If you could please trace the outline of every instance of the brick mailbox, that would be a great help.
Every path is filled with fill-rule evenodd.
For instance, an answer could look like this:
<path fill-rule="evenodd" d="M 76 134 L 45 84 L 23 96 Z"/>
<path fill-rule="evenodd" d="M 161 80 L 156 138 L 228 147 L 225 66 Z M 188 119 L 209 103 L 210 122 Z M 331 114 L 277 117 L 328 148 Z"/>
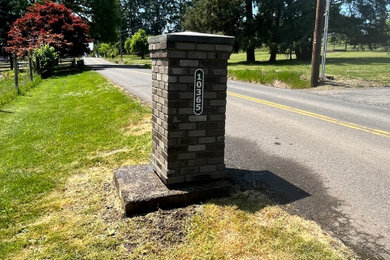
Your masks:
<path fill-rule="evenodd" d="M 153 145 L 151 157 L 151 167 L 147 165 L 124 167 L 117 169 L 114 175 L 114 179 L 123 203 L 125 210 L 128 215 L 138 211 L 146 211 L 159 207 L 171 207 L 191 203 L 197 200 L 218 196 L 226 195 L 230 189 L 230 184 L 225 180 L 226 176 L 224 160 L 225 136 L 225 123 L 227 84 L 227 60 L 229 59 L 234 41 L 234 37 L 189 32 L 161 35 L 149 39 L 149 48 L 152 61 L 152 139 Z"/>
<path fill-rule="evenodd" d="M 235 37 L 222 36 L 196 33 L 173 33 L 150 38 L 149 43 L 150 56 L 153 60 L 152 73 L 152 85 L 153 115 L 152 120 L 153 148 L 151 161 L 155 171 L 167 186 L 219 179 L 226 177 L 224 161 L 224 145 L 227 77 L 227 61 L 230 56 Z"/>

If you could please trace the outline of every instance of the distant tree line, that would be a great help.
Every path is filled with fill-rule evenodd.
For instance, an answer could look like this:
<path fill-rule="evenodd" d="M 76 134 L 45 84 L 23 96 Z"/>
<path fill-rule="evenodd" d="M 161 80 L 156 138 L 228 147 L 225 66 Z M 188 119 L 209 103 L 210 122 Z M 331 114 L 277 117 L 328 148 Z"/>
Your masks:
<path fill-rule="evenodd" d="M 141 28 L 145 30 L 148 35 L 157 35 L 163 33 L 187 30 L 210 33 L 219 33 L 236 36 L 235 51 L 242 50 L 247 51 L 247 61 L 255 61 L 255 49 L 262 46 L 268 47 L 270 54 L 270 62 L 274 62 L 278 53 L 295 54 L 298 60 L 308 60 L 311 56 L 316 4 L 316 0 L 180 0 L 120 0 L 122 31 L 127 35 L 133 35 Z M 364 45 L 371 49 L 390 46 L 390 28 L 389 24 L 390 0 L 332 0 L 330 10 L 330 24 L 329 33 L 334 37 L 331 39 L 355 46 Z"/>
<path fill-rule="evenodd" d="M 122 38 L 121 47 L 126 50 L 125 46 L 126 38 L 134 36 L 141 28 L 148 35 L 156 35 L 169 32 L 188 30 L 210 33 L 218 33 L 236 36 L 234 51 L 242 50 L 246 51 L 248 61 L 255 61 L 255 49 L 261 47 L 268 47 L 270 54 L 270 62 L 275 62 L 277 53 L 294 54 L 298 60 L 308 60 L 311 56 L 316 0 L 65 0 L 56 2 L 62 2 L 75 13 L 86 21 L 90 28 L 90 34 L 95 44 L 107 43 L 119 49 L 118 40 Z M 371 49 L 390 46 L 390 0 L 331 0 L 329 32 L 333 42 L 340 42 L 357 47 L 363 45 Z M 34 0 L 0 0 L 0 52 L 4 53 L 9 27 L 15 20 L 23 15 L 27 6 L 31 5 Z"/>

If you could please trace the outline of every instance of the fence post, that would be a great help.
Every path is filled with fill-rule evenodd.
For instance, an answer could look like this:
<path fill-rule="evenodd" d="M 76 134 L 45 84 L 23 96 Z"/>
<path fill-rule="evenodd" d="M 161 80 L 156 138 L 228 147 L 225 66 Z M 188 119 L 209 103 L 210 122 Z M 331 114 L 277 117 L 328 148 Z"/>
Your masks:
<path fill-rule="evenodd" d="M 29 63 L 29 67 L 30 81 L 33 81 L 33 70 L 32 61 L 32 57 L 30 56 L 28 57 Z"/>
<path fill-rule="evenodd" d="M 10 70 L 13 70 L 14 69 L 13 62 L 13 55 L 11 54 L 9 55 L 10 63 Z"/>
<path fill-rule="evenodd" d="M 19 68 L 18 67 L 17 58 L 15 54 L 13 56 L 14 69 L 15 79 L 15 86 L 17 90 L 17 93 L 19 96 L 20 92 L 18 78 L 18 72 Z"/>

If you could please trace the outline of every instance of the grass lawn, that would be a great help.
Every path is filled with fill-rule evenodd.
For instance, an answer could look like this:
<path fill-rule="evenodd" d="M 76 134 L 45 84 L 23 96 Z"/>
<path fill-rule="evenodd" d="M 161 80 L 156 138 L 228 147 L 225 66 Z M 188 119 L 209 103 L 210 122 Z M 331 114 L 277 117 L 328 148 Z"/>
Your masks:
<path fill-rule="evenodd" d="M 17 90 L 14 84 L 14 72 L 12 71 L 2 71 L 4 72 L 0 72 L 0 107 L 9 102 L 17 96 Z M 34 77 L 34 81 L 30 82 L 28 72 L 24 71 L 20 71 L 22 72 L 19 75 L 19 88 L 22 95 L 23 95 L 32 88 L 37 85 L 40 81 L 40 77 L 35 74 Z"/>
<path fill-rule="evenodd" d="M 125 219 L 112 179 L 113 169 L 120 166 L 148 162 L 151 149 L 151 109 L 126 95 L 95 72 L 88 71 L 83 73 L 60 75 L 44 80 L 24 96 L 20 96 L 3 107 L 0 116 L 0 259 L 73 259 L 77 258 L 100 259 L 130 258 L 135 259 L 350 259 L 356 256 L 340 242 L 323 232 L 315 223 L 288 214 L 260 192 L 238 192 L 232 197 L 210 201 L 202 205 L 194 205 L 178 209 L 162 210 Z"/>
<path fill-rule="evenodd" d="M 310 62 L 300 62 L 295 60 L 291 60 L 285 55 L 278 55 L 276 63 L 272 64 L 268 63 L 269 55 L 266 51 L 260 50 L 256 50 L 256 63 L 249 63 L 245 62 L 246 57 L 245 53 L 232 54 L 229 63 L 229 76 L 235 79 L 266 84 L 273 84 L 281 86 L 286 83 L 285 87 L 300 88 L 305 88 L 309 87 L 310 70 Z M 333 52 L 327 54 L 326 75 L 334 76 L 337 81 L 360 81 L 356 86 L 390 86 L 390 54 L 383 52 L 355 52 L 349 51 L 347 52 Z"/>

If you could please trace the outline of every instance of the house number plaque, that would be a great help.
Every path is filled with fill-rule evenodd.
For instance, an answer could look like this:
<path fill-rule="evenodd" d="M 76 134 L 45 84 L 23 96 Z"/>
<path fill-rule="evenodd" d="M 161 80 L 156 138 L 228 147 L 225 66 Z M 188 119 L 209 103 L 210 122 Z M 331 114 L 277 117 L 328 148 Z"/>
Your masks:
<path fill-rule="evenodd" d="M 193 111 L 195 115 L 200 115 L 203 113 L 203 109 L 204 89 L 204 71 L 201 69 L 197 69 L 194 74 L 194 94 Z"/>

